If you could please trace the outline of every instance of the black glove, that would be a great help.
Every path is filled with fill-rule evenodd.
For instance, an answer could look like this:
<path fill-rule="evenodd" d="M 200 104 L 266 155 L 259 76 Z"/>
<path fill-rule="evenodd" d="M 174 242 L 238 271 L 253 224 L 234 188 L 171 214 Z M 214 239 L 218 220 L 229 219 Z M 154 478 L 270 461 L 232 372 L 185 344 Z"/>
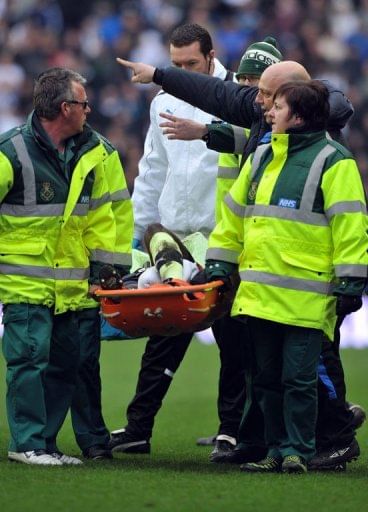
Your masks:
<path fill-rule="evenodd" d="M 123 281 L 121 276 L 119 272 L 111 265 L 103 265 L 99 271 L 99 275 L 100 285 L 102 289 L 108 290 L 112 290 L 121 289 L 123 285 Z"/>
<path fill-rule="evenodd" d="M 354 295 L 355 296 L 349 295 L 337 295 L 336 304 L 336 312 L 337 316 L 344 316 L 354 312 L 358 310 L 362 307 L 362 297 Z"/>
<path fill-rule="evenodd" d="M 232 284 L 230 276 L 226 276 L 222 275 L 219 277 L 215 275 L 209 276 L 204 268 L 198 272 L 190 281 L 190 285 L 195 285 L 204 284 L 213 281 L 221 280 L 224 284 L 218 289 L 223 293 L 227 291 L 232 288 Z"/>
<path fill-rule="evenodd" d="M 144 268 L 140 268 L 138 269 L 132 273 L 127 274 L 122 277 L 122 287 L 125 289 L 137 289 L 138 287 L 138 280 L 140 276 L 146 269 Z"/>
<path fill-rule="evenodd" d="M 201 269 L 190 281 L 190 284 L 193 285 L 205 284 L 206 283 L 210 280 L 209 279 L 206 273 L 205 269 Z"/>

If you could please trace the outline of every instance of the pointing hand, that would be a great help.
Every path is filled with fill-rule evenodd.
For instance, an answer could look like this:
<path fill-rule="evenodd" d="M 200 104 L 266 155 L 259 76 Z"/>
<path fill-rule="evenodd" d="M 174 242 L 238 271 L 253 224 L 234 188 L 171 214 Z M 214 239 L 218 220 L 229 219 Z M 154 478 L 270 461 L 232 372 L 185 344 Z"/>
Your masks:
<path fill-rule="evenodd" d="M 147 64 L 141 63 L 137 63 L 119 58 L 116 58 L 117 62 L 124 67 L 130 69 L 133 73 L 131 81 L 135 83 L 142 83 L 146 84 L 152 82 L 155 69 L 154 67 Z"/>

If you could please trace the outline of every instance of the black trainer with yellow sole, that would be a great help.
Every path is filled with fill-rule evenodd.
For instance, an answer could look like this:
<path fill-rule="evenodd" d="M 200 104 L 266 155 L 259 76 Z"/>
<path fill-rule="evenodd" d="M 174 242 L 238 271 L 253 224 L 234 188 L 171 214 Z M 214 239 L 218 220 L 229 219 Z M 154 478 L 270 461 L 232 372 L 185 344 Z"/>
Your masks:
<path fill-rule="evenodd" d="M 240 470 L 244 472 L 257 473 L 273 473 L 281 471 L 282 463 L 282 459 L 277 458 L 273 457 L 267 457 L 257 462 L 251 462 L 240 465 Z"/>
<path fill-rule="evenodd" d="M 289 456 L 285 456 L 283 460 L 281 469 L 283 473 L 289 473 L 302 474 L 307 472 L 307 465 L 305 460 L 301 456 L 295 455 L 287 455 Z"/>

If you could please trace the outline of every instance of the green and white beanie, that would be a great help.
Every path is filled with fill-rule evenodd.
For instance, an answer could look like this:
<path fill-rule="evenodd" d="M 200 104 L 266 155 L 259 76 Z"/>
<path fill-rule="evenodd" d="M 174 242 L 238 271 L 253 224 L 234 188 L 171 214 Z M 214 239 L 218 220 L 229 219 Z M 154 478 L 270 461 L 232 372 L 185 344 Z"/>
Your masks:
<path fill-rule="evenodd" d="M 260 76 L 267 67 L 281 61 L 283 57 L 281 53 L 277 48 L 277 42 L 275 38 L 268 36 L 263 41 L 254 43 L 249 46 L 243 56 L 242 56 L 236 76 L 237 77 L 244 75 Z"/>

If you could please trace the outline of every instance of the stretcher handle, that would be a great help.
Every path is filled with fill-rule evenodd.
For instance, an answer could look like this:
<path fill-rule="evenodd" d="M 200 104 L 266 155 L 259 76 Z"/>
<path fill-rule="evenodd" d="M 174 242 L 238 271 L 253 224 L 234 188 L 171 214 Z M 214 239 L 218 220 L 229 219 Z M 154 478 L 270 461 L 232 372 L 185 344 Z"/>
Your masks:
<path fill-rule="evenodd" d="M 222 280 L 216 280 L 204 284 L 181 286 L 173 286 L 165 284 L 155 285 L 148 288 L 136 289 L 105 290 L 100 288 L 95 290 L 94 295 L 100 298 L 113 298 L 135 296 L 169 295 L 176 295 L 184 293 L 206 292 L 220 287 L 224 284 Z"/>

